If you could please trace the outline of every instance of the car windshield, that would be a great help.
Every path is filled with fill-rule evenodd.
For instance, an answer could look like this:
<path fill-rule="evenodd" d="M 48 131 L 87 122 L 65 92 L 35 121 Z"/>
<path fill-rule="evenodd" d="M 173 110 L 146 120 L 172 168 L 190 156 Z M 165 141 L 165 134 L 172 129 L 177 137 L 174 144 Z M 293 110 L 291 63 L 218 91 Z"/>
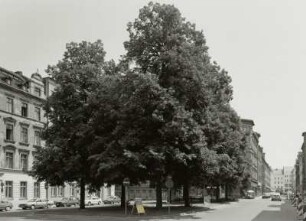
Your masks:
<path fill-rule="evenodd" d="M 37 200 L 35 199 L 32 199 L 28 200 L 28 202 L 35 202 Z"/>

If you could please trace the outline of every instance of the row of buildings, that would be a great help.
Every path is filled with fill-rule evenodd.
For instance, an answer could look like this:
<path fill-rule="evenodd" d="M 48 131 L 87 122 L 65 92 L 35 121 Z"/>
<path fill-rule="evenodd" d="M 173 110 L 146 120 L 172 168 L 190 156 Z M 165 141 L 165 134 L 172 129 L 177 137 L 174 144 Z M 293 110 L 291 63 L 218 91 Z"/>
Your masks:
<path fill-rule="evenodd" d="M 247 171 L 250 175 L 249 189 L 253 190 L 257 195 L 261 195 L 265 192 L 269 192 L 274 191 L 282 193 L 290 193 L 294 191 L 295 173 L 295 168 L 291 167 L 284 167 L 280 169 L 272 169 L 267 162 L 265 158 L 265 152 L 264 154 L 263 149 L 259 144 L 260 134 L 253 130 L 254 124 L 253 120 L 242 119 L 242 128 L 246 136 L 247 140 L 246 157 L 247 167 Z"/>
<path fill-rule="evenodd" d="M 271 183 L 272 190 L 284 194 L 289 194 L 293 193 L 294 189 L 295 176 L 295 172 L 294 167 L 284 167 L 281 169 L 274 169 L 273 172 Z"/>
<path fill-rule="evenodd" d="M 271 181 L 273 175 L 272 170 L 265 158 L 265 154 L 262 147 L 259 144 L 260 134 L 253 130 L 254 125 L 255 125 L 253 120 L 245 119 L 241 120 L 242 125 L 242 129 L 246 136 L 247 147 L 245 151 L 246 157 L 246 162 L 247 164 L 246 169 L 250 176 L 248 185 L 248 189 L 254 191 L 256 195 L 261 195 L 265 192 L 272 192 Z"/>

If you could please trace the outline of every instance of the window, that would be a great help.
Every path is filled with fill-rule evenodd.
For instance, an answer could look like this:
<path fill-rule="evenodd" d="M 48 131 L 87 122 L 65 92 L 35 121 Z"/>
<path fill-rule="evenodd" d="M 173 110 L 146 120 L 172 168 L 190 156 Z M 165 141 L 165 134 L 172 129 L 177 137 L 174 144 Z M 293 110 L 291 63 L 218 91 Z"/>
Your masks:
<path fill-rule="evenodd" d="M 35 182 L 34 185 L 34 198 L 40 198 L 40 183 L 39 182 Z"/>
<path fill-rule="evenodd" d="M 40 132 L 41 131 L 38 130 L 34 131 L 34 145 L 39 146 L 41 146 L 41 141 Z"/>
<path fill-rule="evenodd" d="M 21 111 L 21 115 L 24 117 L 27 117 L 28 115 L 28 104 L 26 103 L 22 103 Z"/>
<path fill-rule="evenodd" d="M 41 89 L 37 87 L 35 87 L 34 90 L 34 95 L 35 95 L 39 97 L 41 96 Z"/>
<path fill-rule="evenodd" d="M 13 113 L 13 98 L 9 98 L 8 96 L 7 101 L 7 111 L 11 113 Z"/>
<path fill-rule="evenodd" d="M 5 153 L 6 155 L 6 168 L 14 169 L 13 168 L 13 160 L 14 154 L 11 152 L 7 152 Z"/>
<path fill-rule="evenodd" d="M 70 196 L 75 196 L 75 187 L 76 186 L 72 185 L 70 187 Z"/>
<path fill-rule="evenodd" d="M 27 171 L 28 167 L 28 155 L 26 154 L 21 154 L 20 157 L 20 165 L 21 169 Z"/>
<path fill-rule="evenodd" d="M 59 186 L 58 189 L 58 196 L 64 196 L 64 187 L 63 186 Z"/>
<path fill-rule="evenodd" d="M 40 108 L 39 107 L 35 107 L 35 119 L 39 121 L 41 120 L 41 117 L 40 114 L 41 116 L 40 112 Z"/>
<path fill-rule="evenodd" d="M 27 182 L 20 182 L 20 198 L 27 198 Z"/>
<path fill-rule="evenodd" d="M 26 127 L 21 127 L 21 142 L 24 143 L 28 143 L 28 128 Z"/>
<path fill-rule="evenodd" d="M 57 195 L 57 187 L 52 186 L 51 189 L 51 197 L 56 197 Z"/>
<path fill-rule="evenodd" d="M 13 182 L 11 181 L 6 181 L 5 184 L 5 197 L 8 198 L 13 198 Z"/>
<path fill-rule="evenodd" d="M 6 124 L 6 140 L 13 141 L 13 125 L 11 124 Z"/>

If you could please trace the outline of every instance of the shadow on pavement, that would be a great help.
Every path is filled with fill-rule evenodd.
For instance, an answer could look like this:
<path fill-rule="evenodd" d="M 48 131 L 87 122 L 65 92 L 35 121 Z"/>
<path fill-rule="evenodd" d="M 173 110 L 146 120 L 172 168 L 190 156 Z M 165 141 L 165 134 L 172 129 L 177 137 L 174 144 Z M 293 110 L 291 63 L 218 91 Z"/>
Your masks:
<path fill-rule="evenodd" d="M 282 206 L 280 205 L 269 205 L 268 207 L 280 208 Z"/>
<path fill-rule="evenodd" d="M 88 208 L 81 210 L 78 208 L 58 208 L 39 210 L 34 210 L 20 211 L 4 213 L 0 213 L 0 217 L 18 217 L 23 219 L 40 220 L 53 220 L 58 219 L 77 220 L 72 217 L 74 217 L 83 220 L 99 218 L 99 220 L 108 220 L 112 218 L 122 219 L 141 220 L 154 219 L 158 218 L 158 220 L 167 219 L 183 220 L 184 219 L 201 219 L 195 215 L 197 212 L 212 211 L 213 209 L 201 206 L 195 206 L 187 208 L 180 206 L 171 207 L 171 211 L 168 215 L 168 208 L 164 207 L 159 210 L 153 207 L 145 207 L 145 215 L 131 215 L 131 207 L 128 209 L 129 213 L 126 217 L 124 210 L 118 206 L 108 206 L 106 207 L 98 207 Z"/>
<path fill-rule="evenodd" d="M 267 207 L 275 208 L 279 208 L 279 210 L 265 210 L 263 211 L 252 220 L 253 221 L 285 221 L 296 220 L 296 208 L 291 206 L 291 204 L 287 202 L 284 203 L 280 205 L 270 205 Z"/>

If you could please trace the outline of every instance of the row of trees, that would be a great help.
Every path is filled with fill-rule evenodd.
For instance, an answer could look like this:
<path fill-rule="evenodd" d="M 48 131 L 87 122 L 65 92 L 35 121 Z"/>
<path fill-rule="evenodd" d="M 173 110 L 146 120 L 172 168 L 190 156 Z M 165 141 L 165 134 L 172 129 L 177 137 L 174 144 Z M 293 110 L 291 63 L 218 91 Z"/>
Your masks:
<path fill-rule="evenodd" d="M 186 21 L 174 6 L 149 3 L 140 10 L 138 18 L 133 22 L 128 24 L 129 40 L 124 43 L 126 53 L 118 64 L 113 61 L 104 61 L 105 52 L 101 41 L 74 43 L 67 44 L 67 49 L 62 60 L 56 65 L 48 67 L 47 71 L 57 84 L 57 88 L 47 100 L 45 109 L 49 122 L 44 132 L 46 147 L 38 150 L 38 157 L 33 166 L 33 174 L 39 181 L 46 181 L 53 185 L 61 185 L 67 182 L 78 182 L 81 190 L 81 208 L 84 208 L 85 187 L 98 188 L 105 183 L 112 184 L 122 184 L 123 178 L 129 178 L 133 184 L 148 180 L 155 184 L 157 196 L 157 208 L 162 206 L 162 190 L 165 179 L 168 175 L 172 176 L 176 187 L 183 187 L 185 206 L 189 206 L 189 186 L 221 185 L 225 183 L 229 187 L 239 184 L 244 175 L 244 167 L 243 156 L 244 144 L 239 118 L 230 105 L 232 94 L 231 80 L 227 73 L 211 60 L 203 33 L 196 30 L 195 25 Z"/>

